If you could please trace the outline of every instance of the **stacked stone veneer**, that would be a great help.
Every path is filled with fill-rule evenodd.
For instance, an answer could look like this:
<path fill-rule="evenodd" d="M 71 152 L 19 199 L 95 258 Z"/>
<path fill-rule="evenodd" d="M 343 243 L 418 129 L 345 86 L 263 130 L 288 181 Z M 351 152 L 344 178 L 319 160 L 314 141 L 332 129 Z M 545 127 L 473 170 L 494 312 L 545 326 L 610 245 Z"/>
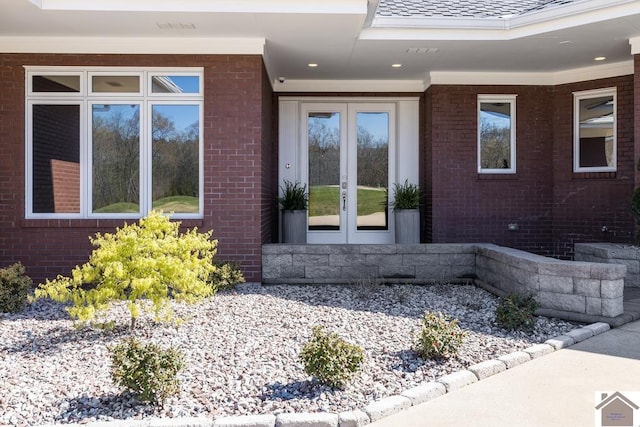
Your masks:
<path fill-rule="evenodd" d="M 625 265 L 566 261 L 549 258 L 514 249 L 488 244 L 433 244 L 411 245 L 302 245 L 268 244 L 263 246 L 263 284 L 297 284 L 354 283 L 359 279 L 375 278 L 394 283 L 419 283 L 450 280 L 462 277 L 475 277 L 488 284 L 498 293 L 534 293 L 545 314 L 581 320 L 583 316 L 613 318 L 623 313 L 623 292 L 626 269 Z"/>
<path fill-rule="evenodd" d="M 640 248 L 635 246 L 612 243 L 577 243 L 574 245 L 575 251 L 574 260 L 581 261 L 602 263 L 619 264 L 625 265 L 627 269 L 627 273 L 625 277 L 625 287 L 640 287 Z"/>

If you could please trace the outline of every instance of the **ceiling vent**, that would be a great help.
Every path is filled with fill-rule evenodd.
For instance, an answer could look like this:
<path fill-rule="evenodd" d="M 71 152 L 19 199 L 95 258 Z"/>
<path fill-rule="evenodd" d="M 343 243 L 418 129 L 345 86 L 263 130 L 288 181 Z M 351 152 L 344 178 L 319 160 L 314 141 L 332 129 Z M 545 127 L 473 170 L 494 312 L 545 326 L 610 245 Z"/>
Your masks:
<path fill-rule="evenodd" d="M 412 54 L 434 54 L 438 53 L 439 49 L 440 48 L 408 48 L 405 53 Z"/>

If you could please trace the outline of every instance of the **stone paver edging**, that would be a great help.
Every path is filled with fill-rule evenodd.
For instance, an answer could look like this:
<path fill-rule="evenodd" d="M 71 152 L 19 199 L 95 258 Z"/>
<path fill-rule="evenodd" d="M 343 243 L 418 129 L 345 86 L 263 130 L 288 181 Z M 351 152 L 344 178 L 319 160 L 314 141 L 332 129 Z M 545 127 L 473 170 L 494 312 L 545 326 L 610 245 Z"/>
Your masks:
<path fill-rule="evenodd" d="M 359 410 L 339 413 L 290 413 L 242 416 L 232 416 L 213 419 L 198 417 L 191 417 L 139 420 L 121 420 L 80 424 L 66 424 L 67 427 L 360 427 L 408 408 L 430 400 L 449 392 L 479 381 L 537 358 L 567 347 L 610 330 L 609 324 L 598 322 L 570 331 L 566 334 L 549 339 L 545 343 L 534 345 L 528 348 L 473 365 L 467 369 L 443 376 L 438 379 L 404 391 L 399 395 L 393 395 L 372 403 Z"/>

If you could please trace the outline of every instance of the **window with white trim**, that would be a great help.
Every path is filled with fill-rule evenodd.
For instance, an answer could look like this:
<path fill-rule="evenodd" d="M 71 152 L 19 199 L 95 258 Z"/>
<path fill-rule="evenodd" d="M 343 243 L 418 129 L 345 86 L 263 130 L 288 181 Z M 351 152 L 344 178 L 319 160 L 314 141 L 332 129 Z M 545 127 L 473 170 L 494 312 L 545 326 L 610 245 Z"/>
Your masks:
<path fill-rule="evenodd" d="M 616 171 L 617 144 L 616 131 L 617 116 L 616 97 L 616 87 L 596 90 L 579 92 L 574 92 L 574 172 L 609 172 Z"/>
<path fill-rule="evenodd" d="M 478 144 L 477 148 L 478 168 L 478 173 L 495 173 L 499 174 L 516 173 L 516 95 L 478 95 L 477 107 L 478 113 Z"/>
<path fill-rule="evenodd" d="M 88 69 L 27 67 L 26 192 L 26 218 L 134 218 L 146 215 L 152 209 L 160 209 L 181 218 L 201 218 L 203 210 L 202 134 L 203 94 L 201 68 L 175 69 L 92 68 Z"/>

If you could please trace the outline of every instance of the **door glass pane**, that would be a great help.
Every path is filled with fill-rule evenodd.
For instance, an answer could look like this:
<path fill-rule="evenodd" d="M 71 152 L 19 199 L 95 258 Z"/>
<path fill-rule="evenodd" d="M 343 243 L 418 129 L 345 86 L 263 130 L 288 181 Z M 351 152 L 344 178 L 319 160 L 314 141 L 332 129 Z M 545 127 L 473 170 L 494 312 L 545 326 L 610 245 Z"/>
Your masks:
<path fill-rule="evenodd" d="M 340 226 L 340 205 L 341 201 L 340 186 L 340 113 L 322 113 L 309 113 L 307 122 L 308 136 L 309 170 L 309 230 L 338 230 Z"/>
<path fill-rule="evenodd" d="M 511 163 L 511 104 L 507 102 L 482 102 L 480 105 L 480 163 L 481 169 L 509 169 L 512 167 Z"/>
<path fill-rule="evenodd" d="M 579 100 L 580 116 L 579 139 L 579 167 L 611 167 L 615 166 L 613 157 L 614 149 L 614 132 L 613 95 Z"/>
<path fill-rule="evenodd" d="M 357 230 L 386 230 L 388 226 L 387 191 L 388 181 L 389 127 L 389 114 L 385 112 L 357 112 Z"/>
<path fill-rule="evenodd" d="M 139 173 L 140 129 L 140 104 L 93 104 L 92 112 L 92 213 L 139 213 Z"/>
<path fill-rule="evenodd" d="M 166 212 L 185 213 L 199 213 L 199 154 L 200 132 L 199 120 L 200 114 L 200 105 L 152 105 L 152 176 L 153 208 L 162 210 Z"/>
<path fill-rule="evenodd" d="M 95 93 L 140 93 L 140 80 L 139 76 L 92 76 L 92 91 Z"/>
<path fill-rule="evenodd" d="M 32 150 L 32 200 L 34 213 L 80 213 L 80 105 L 33 105 L 32 128 L 33 135 Z"/>

